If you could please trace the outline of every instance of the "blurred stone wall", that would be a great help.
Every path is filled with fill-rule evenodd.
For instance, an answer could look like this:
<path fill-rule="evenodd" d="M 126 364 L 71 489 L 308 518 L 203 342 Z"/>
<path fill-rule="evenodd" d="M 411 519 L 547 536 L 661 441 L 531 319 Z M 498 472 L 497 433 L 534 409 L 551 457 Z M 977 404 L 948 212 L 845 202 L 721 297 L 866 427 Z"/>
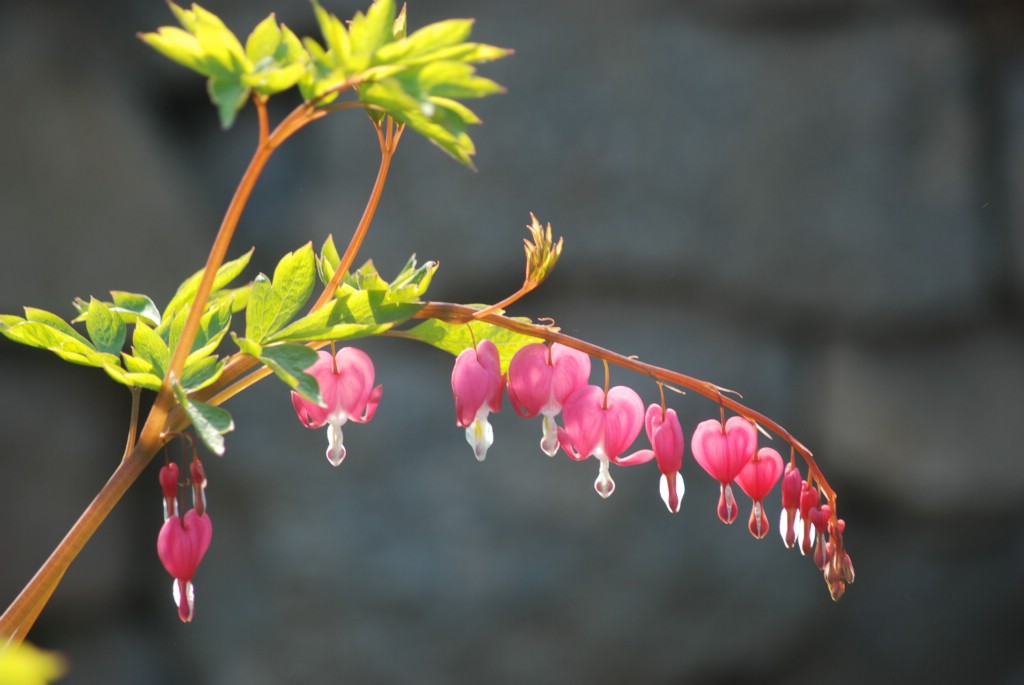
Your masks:
<path fill-rule="evenodd" d="M 145 475 L 77 560 L 37 625 L 34 640 L 70 656 L 73 683 L 461 683 L 1024 682 L 1020 616 L 1024 606 L 1024 461 L 1018 432 L 1024 411 L 1024 13 L 1018 1 L 768 0 L 480 3 L 434 0 L 410 4 L 411 26 L 453 16 L 477 16 L 477 39 L 516 48 L 516 57 L 484 68 L 510 92 L 479 103 L 478 174 L 465 170 L 410 134 L 403 142 L 364 253 L 390 274 L 411 254 L 440 261 L 433 299 L 494 302 L 520 283 L 523 228 L 531 210 L 566 238 L 565 255 L 549 284 L 514 307 L 515 314 L 553 317 L 572 335 L 739 390 L 748 404 L 780 421 L 812 449 L 839 494 L 859 581 L 834 605 L 813 566 L 771 538 L 755 543 L 742 525 L 724 528 L 715 517 L 716 485 L 686 456 L 683 511 L 671 517 L 657 497 L 657 469 L 618 470 L 616 495 L 603 502 L 592 491 L 596 464 L 544 457 L 536 447 L 541 427 L 505 411 L 494 420 L 497 442 L 482 466 L 473 460 L 450 407 L 450 356 L 392 339 L 366 341 L 386 390 L 374 422 L 345 429 L 349 458 L 335 471 L 323 459 L 324 435 L 299 426 L 283 388 L 270 380 L 230 404 L 237 424 L 224 459 L 206 458 L 215 541 L 197 576 L 197 619 L 179 625 L 153 545 L 161 520 L 155 469 Z M 255 139 L 251 110 L 227 134 L 220 132 L 200 79 L 156 57 L 133 34 L 172 22 L 163 2 L 47 3 L 7 0 L 0 10 L 0 312 L 31 305 L 70 315 L 70 299 L 115 289 L 145 291 L 164 304 L 181 278 L 198 268 Z M 13 597 L 109 475 L 123 445 L 129 397 L 95 372 L 1 340 L 0 344 L 1 604 Z M 343 242 L 359 217 L 377 165 L 374 135 L 360 115 L 348 112 L 309 127 L 274 157 L 241 224 L 234 255 L 255 244 L 257 268 L 269 270 L 282 252 L 333 233 Z M 271 11 L 303 35 L 315 31 L 307 3 L 225 0 L 208 4 L 241 33 Z M 671 397 L 687 432 L 718 409 L 697 396 Z M 652 402 L 657 389 L 642 379 L 613 372 Z M 328 8 L 344 17 L 361 5 L 328 1 Z"/>

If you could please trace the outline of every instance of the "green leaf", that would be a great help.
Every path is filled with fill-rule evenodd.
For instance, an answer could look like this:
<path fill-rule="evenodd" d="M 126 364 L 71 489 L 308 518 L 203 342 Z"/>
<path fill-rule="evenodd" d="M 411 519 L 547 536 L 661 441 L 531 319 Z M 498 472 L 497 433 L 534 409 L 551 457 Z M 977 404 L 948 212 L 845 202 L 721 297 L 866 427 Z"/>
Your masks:
<path fill-rule="evenodd" d="M 317 259 L 317 271 L 322 283 L 326 286 L 332 278 L 340 262 L 340 257 L 335 246 L 332 235 L 328 235 L 321 249 L 320 255 Z"/>
<path fill-rule="evenodd" d="M 249 92 L 245 77 L 254 70 L 253 65 L 237 38 L 216 15 L 195 4 L 188 10 L 171 3 L 170 8 L 184 28 L 162 27 L 154 33 L 140 34 L 142 40 L 166 56 L 208 78 L 207 86 L 212 102 L 216 105 L 222 126 L 226 129 L 232 124 L 237 113 L 247 100 Z"/>
<path fill-rule="evenodd" d="M 174 314 L 185 306 L 190 304 L 197 292 L 203 273 L 202 269 L 191 276 L 182 283 L 165 309 L 162 322 L 158 329 L 163 334 L 167 326 L 169 326 Z M 239 258 L 223 263 L 215 275 L 211 297 L 211 301 L 217 292 L 239 276 L 248 264 L 253 252 L 252 248 Z"/>
<path fill-rule="evenodd" d="M 473 347 L 474 337 L 477 342 L 486 339 L 491 340 L 497 347 L 500 355 L 502 372 L 507 371 L 511 359 L 518 350 L 530 343 L 543 342 L 540 338 L 525 335 L 485 322 L 475 321 L 469 324 L 452 324 L 435 319 L 429 319 L 408 330 L 394 333 L 394 335 L 427 343 L 457 356 L 462 350 Z M 472 337 L 468 327 L 472 325 Z M 517 319 L 528 323 L 528 319 Z"/>
<path fill-rule="evenodd" d="M 163 379 L 151 373 L 126 370 L 115 364 L 103 364 L 104 369 L 113 380 L 129 387 L 138 387 L 154 391 L 160 391 Z M 125 356 L 125 359 L 136 359 L 129 356 Z"/>
<path fill-rule="evenodd" d="M 275 14 L 271 14 L 255 28 L 248 38 L 246 44 L 246 54 L 254 69 L 242 79 L 244 83 L 264 95 L 270 95 L 291 88 L 305 74 L 309 57 L 296 35 L 285 26 L 276 24 Z"/>
<path fill-rule="evenodd" d="M 190 363 L 187 361 L 182 375 L 182 386 L 189 392 L 193 392 L 209 385 L 218 378 L 223 370 L 227 360 L 209 356 L 204 356 Z"/>
<path fill-rule="evenodd" d="M 224 445 L 223 434 L 233 430 L 234 426 L 231 415 L 225 410 L 219 407 L 203 403 L 189 398 L 181 384 L 176 379 L 171 378 L 172 387 L 176 398 L 190 419 L 197 435 L 210 451 L 219 456 L 224 456 Z"/>
<path fill-rule="evenodd" d="M 464 41 L 469 37 L 474 23 L 472 19 L 452 19 L 431 24 L 416 31 L 410 36 L 381 47 L 375 54 L 375 63 L 387 63 L 404 62 L 410 59 L 422 56 Z"/>
<path fill-rule="evenodd" d="M 377 290 L 360 290 L 338 299 L 332 304 L 324 306 L 280 331 L 270 338 L 270 342 L 301 342 L 350 339 L 379 334 L 408 319 L 422 307 L 423 303 L 396 302 L 391 300 L 387 291 Z"/>
<path fill-rule="evenodd" d="M 159 309 L 147 295 L 118 291 L 111 291 L 113 305 L 110 309 L 119 314 L 126 323 L 133 323 L 142 318 L 152 325 L 157 327 L 161 320 Z"/>
<path fill-rule="evenodd" d="M 93 344 L 98 351 L 119 355 L 126 338 L 126 326 L 124 321 L 102 302 L 93 298 L 89 302 L 86 324 L 88 332 Z"/>
<path fill-rule="evenodd" d="M 356 13 L 349 25 L 349 33 L 353 54 L 365 56 L 368 64 L 371 56 L 382 46 L 393 39 L 393 29 L 396 16 L 396 9 L 394 0 L 375 0 L 364 16 L 360 11 Z"/>
<path fill-rule="evenodd" d="M 4 327 L 1 332 L 12 341 L 34 347 L 49 350 L 64 360 L 74 363 L 88 366 L 101 367 L 104 361 L 100 353 L 78 336 L 71 335 L 46 323 L 31 321 L 23 321 Z"/>
<path fill-rule="evenodd" d="M 235 341 L 241 351 L 259 360 L 269 368 L 289 387 L 311 401 L 323 406 L 318 384 L 315 378 L 305 372 L 317 359 L 317 352 L 306 345 L 286 343 L 264 347 L 254 341 L 232 335 Z"/>
<path fill-rule="evenodd" d="M 45 310 L 29 307 L 25 307 L 25 320 L 44 324 L 80 341 L 85 344 L 91 347 L 91 343 L 60 317 Z"/>
<path fill-rule="evenodd" d="M 211 100 L 217 108 L 222 129 L 226 130 L 231 127 L 238 112 L 243 108 L 247 101 L 251 90 L 243 81 L 241 75 L 237 79 L 232 76 L 224 78 L 215 76 L 208 79 L 208 92 Z"/>
<path fill-rule="evenodd" d="M 269 281 L 264 275 L 260 274 L 253 284 L 246 313 L 246 338 L 262 343 L 287 324 L 303 307 L 311 294 L 315 279 L 315 260 L 310 242 L 299 249 L 284 256 L 275 269 L 273 280 Z"/>
<path fill-rule="evenodd" d="M 153 374 L 162 378 L 166 373 L 170 358 L 169 348 L 159 334 L 140 321 L 136 325 L 132 342 L 133 355 L 151 364 Z"/>

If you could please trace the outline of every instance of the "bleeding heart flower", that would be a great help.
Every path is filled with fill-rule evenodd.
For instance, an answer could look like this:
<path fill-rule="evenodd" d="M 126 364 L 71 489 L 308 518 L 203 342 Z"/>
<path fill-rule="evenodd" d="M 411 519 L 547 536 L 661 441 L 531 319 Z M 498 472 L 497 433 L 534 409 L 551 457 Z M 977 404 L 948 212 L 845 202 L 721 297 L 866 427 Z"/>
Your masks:
<path fill-rule="evenodd" d="M 349 420 L 364 424 L 372 419 L 382 395 L 382 385 L 373 387 L 375 371 L 372 361 L 366 353 L 354 347 L 343 347 L 334 357 L 328 351 L 318 351 L 318 360 L 305 371 L 318 381 L 323 407 L 304 398 L 297 392 L 291 392 L 293 405 L 301 422 L 308 428 L 320 428 L 329 423 L 327 458 L 332 465 L 338 466 L 346 456 L 341 427 Z"/>
<path fill-rule="evenodd" d="M 525 418 L 533 418 L 539 414 L 543 415 L 543 435 L 540 448 L 549 456 L 554 456 L 558 450 L 557 427 L 553 418 L 561 412 L 564 403 L 570 394 L 588 383 L 591 366 L 589 355 L 574 349 L 557 343 L 548 346 L 542 343 L 532 343 L 518 350 L 511 361 L 508 372 L 509 399 L 516 413 Z"/>
<path fill-rule="evenodd" d="M 768 534 L 769 524 L 763 509 L 763 500 L 771 490 L 782 475 L 783 471 L 783 459 L 775 449 L 768 447 L 762 447 L 744 467 L 736 478 L 736 482 L 748 497 L 754 501 L 748 527 L 752 535 L 758 539 L 762 539 Z"/>
<path fill-rule="evenodd" d="M 559 443 L 572 459 L 581 460 L 594 455 L 599 461 L 599 474 L 594 486 L 600 496 L 606 498 L 611 495 L 615 487 L 609 471 L 609 462 L 615 462 L 636 438 L 643 423 L 643 404 L 638 394 L 630 388 L 623 386 L 612 387 L 606 394 L 600 386 L 588 385 L 579 388 L 568 397 L 562 409 L 564 428 L 558 428 Z"/>
<path fill-rule="evenodd" d="M 629 456 L 614 460 L 618 465 L 627 466 L 646 462 L 655 457 L 661 474 L 660 482 L 660 495 L 671 513 L 678 513 L 685 489 L 683 479 L 680 473 L 685 443 L 682 429 L 676 412 L 672 409 L 664 409 L 660 404 L 651 404 L 647 409 L 645 420 L 646 432 L 653 450 L 640 450 Z"/>
<path fill-rule="evenodd" d="M 166 519 L 158 535 L 157 548 L 158 555 L 165 568 L 174 579 L 172 591 L 175 603 L 178 607 L 179 616 L 183 622 L 190 622 L 194 614 L 194 589 L 191 581 L 200 562 L 208 549 L 212 536 L 212 525 L 207 514 L 199 515 L 193 508 L 182 517 L 174 515 Z"/>
<path fill-rule="evenodd" d="M 780 533 L 787 548 L 792 548 L 796 543 L 796 530 L 799 517 L 799 509 L 802 484 L 802 479 L 799 471 L 793 463 L 786 463 L 781 489 L 782 493 L 782 510 L 780 520 Z"/>
<path fill-rule="evenodd" d="M 695 430 L 691 442 L 691 448 L 698 463 L 714 478 L 720 482 L 720 498 L 718 508 L 719 518 L 729 525 L 735 520 L 737 513 L 731 483 L 753 456 L 756 449 L 756 431 L 748 420 L 739 416 L 733 416 L 723 424 L 717 420 L 707 420 L 700 423 Z"/>
<path fill-rule="evenodd" d="M 500 411 L 505 380 L 501 372 L 499 352 L 492 341 L 485 339 L 474 348 L 464 349 L 456 358 L 451 381 L 456 410 L 457 426 L 466 428 L 466 439 L 473 449 L 477 460 L 484 461 L 488 448 L 493 444 L 493 429 L 488 421 L 488 413 Z"/>

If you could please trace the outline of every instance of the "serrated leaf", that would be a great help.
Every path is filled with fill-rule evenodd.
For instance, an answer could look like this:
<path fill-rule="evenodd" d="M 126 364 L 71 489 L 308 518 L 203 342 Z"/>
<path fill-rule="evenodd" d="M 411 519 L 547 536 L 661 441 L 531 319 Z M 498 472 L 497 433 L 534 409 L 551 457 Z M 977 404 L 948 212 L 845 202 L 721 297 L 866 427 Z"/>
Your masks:
<path fill-rule="evenodd" d="M 395 0 L 375 0 L 365 14 L 357 12 L 349 24 L 349 33 L 353 55 L 365 55 L 368 66 L 370 56 L 381 47 L 393 39 L 392 31 L 396 14 Z"/>
<path fill-rule="evenodd" d="M 160 391 L 163 379 L 151 373 L 126 370 L 114 364 L 104 364 L 103 368 L 111 378 L 117 382 L 130 387 L 137 387 L 154 391 Z"/>
<path fill-rule="evenodd" d="M 275 269 L 272 282 L 261 274 L 253 283 L 246 314 L 246 338 L 262 343 L 287 324 L 303 307 L 311 294 L 315 279 L 315 261 L 310 242 L 301 248 L 284 256 Z"/>
<path fill-rule="evenodd" d="M 161 320 L 159 309 L 147 295 L 120 291 L 111 291 L 112 305 L 111 310 L 119 314 L 126 323 L 133 323 L 141 317 L 152 326 L 158 326 Z"/>
<path fill-rule="evenodd" d="M 182 386 L 189 392 L 193 392 L 209 385 L 217 380 L 223 370 L 227 360 L 209 356 L 196 359 L 190 363 L 186 362 L 182 375 Z"/>
<path fill-rule="evenodd" d="M 243 78 L 240 74 L 237 78 L 233 76 L 225 77 L 211 77 L 208 81 L 208 93 L 217 110 L 222 129 L 226 130 L 230 128 L 239 112 L 247 102 L 250 92 L 250 88 L 242 82 Z"/>
<path fill-rule="evenodd" d="M 422 56 L 464 41 L 470 35 L 474 21 L 470 19 L 452 19 L 434 23 L 420 29 L 405 38 L 381 47 L 375 54 L 374 61 L 378 63 L 387 63 L 404 62 L 410 59 Z"/>
<path fill-rule="evenodd" d="M 25 320 L 44 324 L 80 341 L 81 342 L 91 347 L 91 343 L 69 324 L 60 317 L 48 311 L 31 307 L 25 307 Z"/>
<path fill-rule="evenodd" d="M 390 299 L 388 290 L 358 290 L 340 298 L 291 324 L 271 337 L 267 342 L 305 342 L 325 340 L 343 340 L 379 334 L 408 319 L 424 306 L 421 302 L 396 302 Z"/>
<path fill-rule="evenodd" d="M 429 319 L 414 327 L 394 334 L 400 337 L 422 341 L 457 356 L 462 350 L 473 347 L 474 338 L 477 343 L 482 340 L 489 339 L 497 346 L 500 355 L 502 372 L 506 372 L 514 353 L 529 343 L 544 342 L 539 338 L 524 335 L 486 322 L 476 321 L 469 324 L 452 324 L 435 319 Z M 468 327 L 472 325 L 472 336 Z"/>
<path fill-rule="evenodd" d="M 175 313 L 193 300 L 197 292 L 204 270 L 199 270 L 181 284 L 165 309 L 163 320 L 159 329 L 163 334 L 163 329 L 170 324 L 170 320 Z M 214 293 L 223 288 L 240 275 L 247 265 L 253 253 L 252 248 L 249 251 L 238 258 L 224 263 L 218 270 L 215 276 L 212 289 Z"/>
<path fill-rule="evenodd" d="M 304 372 L 318 359 L 316 351 L 304 345 L 287 343 L 264 347 L 257 342 L 231 334 L 240 351 L 257 359 L 273 371 L 284 383 L 307 399 L 323 406 L 316 378 Z"/>
<path fill-rule="evenodd" d="M 332 235 L 328 235 L 321 249 L 319 257 L 317 259 L 317 268 L 318 274 L 322 282 L 325 286 L 330 282 L 340 262 L 340 257 L 335 246 Z"/>
<path fill-rule="evenodd" d="M 307 399 L 323 406 L 317 379 L 305 372 L 318 358 L 316 351 L 304 345 L 298 344 L 281 344 L 264 347 L 259 358 L 266 365 L 289 387 Z"/>
<path fill-rule="evenodd" d="M 133 356 L 141 358 L 150 364 L 154 374 L 162 378 L 166 372 L 170 357 L 169 348 L 159 334 L 140 321 L 135 328 L 132 342 Z"/>
<path fill-rule="evenodd" d="M 93 344 L 98 351 L 119 355 L 126 338 L 126 325 L 124 321 L 102 302 L 92 297 L 89 304 L 86 321 L 86 325 L 89 336 Z"/>
<path fill-rule="evenodd" d="M 103 359 L 111 355 L 97 356 L 101 354 L 80 336 L 72 335 L 47 323 L 28 320 L 5 326 L 0 332 L 10 340 L 33 347 L 49 350 L 64 360 L 81 365 L 98 367 L 103 365 Z"/>
<path fill-rule="evenodd" d="M 171 383 L 175 396 L 183 409 L 190 419 L 197 435 L 210 451 L 219 456 L 224 456 L 224 445 L 223 434 L 234 430 L 234 425 L 231 416 L 227 411 L 219 407 L 203 403 L 189 398 L 181 384 L 172 376 Z"/>

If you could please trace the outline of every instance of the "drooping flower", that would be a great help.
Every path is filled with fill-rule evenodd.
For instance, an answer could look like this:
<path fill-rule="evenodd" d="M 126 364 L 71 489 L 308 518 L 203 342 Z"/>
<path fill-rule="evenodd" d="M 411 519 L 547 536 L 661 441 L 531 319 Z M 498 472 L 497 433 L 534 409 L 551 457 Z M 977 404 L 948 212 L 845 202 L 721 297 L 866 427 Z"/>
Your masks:
<path fill-rule="evenodd" d="M 305 371 L 317 380 L 324 406 L 320 406 L 304 398 L 293 390 L 291 394 L 293 405 L 301 422 L 308 428 L 318 428 L 328 425 L 328 448 L 326 454 L 328 461 L 337 467 L 346 456 L 341 427 L 349 420 L 359 423 L 365 423 L 371 420 L 378 406 L 382 393 L 382 385 L 374 386 L 375 370 L 371 359 L 365 352 L 353 347 L 343 347 L 333 357 L 328 351 L 318 351 L 318 360 Z"/>
<path fill-rule="evenodd" d="M 587 385 L 577 389 L 567 398 L 562 410 L 564 426 L 558 429 L 559 443 L 569 456 L 578 461 L 593 456 L 599 460 L 599 475 L 595 482 L 595 489 L 601 497 L 606 498 L 612 494 L 615 486 L 609 471 L 609 463 L 618 461 L 620 456 L 636 438 L 643 424 L 643 404 L 638 394 L 630 388 L 623 386 L 614 386 L 605 393 L 603 388 L 593 385 Z"/>
<path fill-rule="evenodd" d="M 543 435 L 540 445 L 545 454 L 553 457 L 559 449 L 557 430 L 554 418 L 561 412 L 564 403 L 572 392 L 588 383 L 591 366 L 589 355 L 556 342 L 549 347 L 542 343 L 531 343 L 518 350 L 511 361 L 508 371 L 508 386 L 510 402 L 518 415 L 528 419 L 543 414 Z"/>
<path fill-rule="evenodd" d="M 680 472 L 685 444 L 683 433 L 677 414 L 673 409 L 664 409 L 660 404 L 651 404 L 647 409 L 645 417 L 646 432 L 653 449 L 640 450 L 627 457 L 616 459 L 617 465 L 626 466 L 643 463 L 655 457 L 661 474 L 659 493 L 671 513 L 678 513 L 685 488 Z"/>
<path fill-rule="evenodd" d="M 212 525 L 207 514 L 198 514 L 195 509 L 189 509 L 182 518 L 174 514 L 166 519 L 158 535 L 157 548 L 158 555 L 164 567 L 174 579 L 172 593 L 181 620 L 186 623 L 192 620 L 194 613 L 194 589 L 192 581 L 198 565 L 208 549 L 212 536 Z"/>
<path fill-rule="evenodd" d="M 783 473 L 783 461 L 781 456 L 774 448 L 764 447 L 758 450 L 737 476 L 735 480 L 745 494 L 753 500 L 753 504 L 748 526 L 751 533 L 756 539 L 762 539 L 768 534 L 769 524 L 763 509 L 763 500 L 772 489 Z"/>
<path fill-rule="evenodd" d="M 787 463 L 782 481 L 782 510 L 780 518 L 780 533 L 787 548 L 792 548 L 796 543 L 796 529 L 798 525 L 800 501 L 802 486 L 802 479 L 799 471 L 793 463 Z"/>
<path fill-rule="evenodd" d="M 812 512 L 817 511 L 820 500 L 818 490 L 805 480 L 801 485 L 798 522 L 796 533 L 796 537 L 802 556 L 810 554 L 816 539 L 816 532 Z"/>
<path fill-rule="evenodd" d="M 451 381 L 456 410 L 457 426 L 466 428 L 466 438 L 478 460 L 483 461 L 489 448 L 493 442 L 493 429 L 488 421 L 488 413 L 500 411 L 505 380 L 501 372 L 499 351 L 492 341 L 485 339 L 474 348 L 466 348 L 456 358 Z"/>
<path fill-rule="evenodd" d="M 718 513 L 721 520 L 730 525 L 737 516 L 736 502 L 731 487 L 731 483 L 753 456 L 756 449 L 756 431 L 748 420 L 739 416 L 733 416 L 723 424 L 717 420 L 711 419 L 701 422 L 694 431 L 691 442 L 691 447 L 696 461 L 715 479 L 720 482 L 720 494 Z"/>

